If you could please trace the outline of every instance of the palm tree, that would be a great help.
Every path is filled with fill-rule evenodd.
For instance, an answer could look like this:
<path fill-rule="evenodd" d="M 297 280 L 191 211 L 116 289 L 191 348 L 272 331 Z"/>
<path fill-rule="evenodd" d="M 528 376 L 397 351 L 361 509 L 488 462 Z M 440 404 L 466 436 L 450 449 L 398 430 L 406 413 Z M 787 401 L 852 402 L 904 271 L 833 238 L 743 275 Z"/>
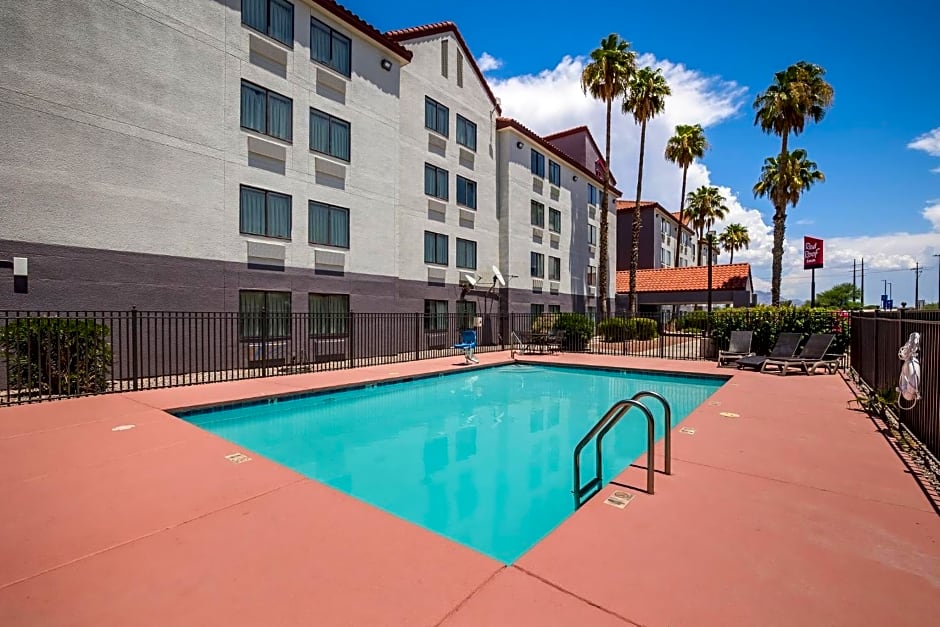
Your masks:
<path fill-rule="evenodd" d="M 608 244 L 608 223 L 611 138 L 611 111 L 613 101 L 624 96 L 628 90 L 630 81 L 635 71 L 635 53 L 630 48 L 630 43 L 613 33 L 601 40 L 600 47 L 591 52 L 591 61 L 582 69 L 581 86 L 585 94 L 590 94 L 592 98 L 604 101 L 606 109 L 604 176 L 601 199 L 600 221 L 599 288 L 598 292 L 601 319 L 606 319 L 608 310 L 609 261 Z"/>
<path fill-rule="evenodd" d="M 672 93 L 660 69 L 645 67 L 637 71 L 630 83 L 629 91 L 623 102 L 623 113 L 632 113 L 635 122 L 641 126 L 641 130 L 637 187 L 632 229 L 632 250 L 629 279 L 629 311 L 637 312 L 636 285 L 636 278 L 639 254 L 639 242 L 641 227 L 641 200 L 646 131 L 649 120 L 665 110 L 665 98 Z"/>
<path fill-rule="evenodd" d="M 680 257 L 680 248 L 679 243 L 684 223 L 684 203 L 686 195 L 687 171 L 696 158 L 702 158 L 709 146 L 706 140 L 702 126 L 698 124 L 694 125 L 676 125 L 675 134 L 668 140 L 665 150 L 665 158 L 669 161 L 675 163 L 683 169 L 679 211 L 680 236 L 676 243 L 675 258 L 675 267 L 679 267 Z"/>
<path fill-rule="evenodd" d="M 777 160 L 778 164 L 787 162 L 789 134 L 799 135 L 804 129 L 807 119 L 817 123 L 823 119 L 833 100 L 834 91 L 831 85 L 824 80 L 825 70 L 821 67 L 801 60 L 785 70 L 776 73 L 772 84 L 762 93 L 757 96 L 753 105 L 756 111 L 755 122 L 766 133 L 781 136 L 781 149 Z M 785 225 L 786 206 L 771 198 L 775 208 L 771 299 L 773 305 L 779 305 Z"/>
<path fill-rule="evenodd" d="M 730 259 L 729 264 L 733 262 L 733 255 L 736 250 L 745 249 L 749 248 L 750 239 L 747 227 L 737 223 L 728 224 L 719 237 L 719 242 L 724 250 L 730 253 Z"/>
<path fill-rule="evenodd" d="M 728 211 L 724 198 L 717 187 L 703 186 L 688 194 L 687 203 L 688 212 L 691 217 L 691 225 L 698 235 L 699 246 L 698 253 L 698 265 L 702 265 L 702 251 L 705 231 L 709 230 L 714 223 L 725 218 Z"/>
<path fill-rule="evenodd" d="M 809 190 L 814 184 L 825 180 L 824 174 L 818 170 L 815 162 L 807 160 L 807 152 L 801 148 L 777 157 L 769 157 L 765 159 L 760 178 L 753 188 L 755 196 L 770 198 L 775 207 L 774 224 L 773 277 L 777 281 L 771 286 L 778 291 L 772 293 L 772 298 L 779 298 L 779 273 L 782 263 L 782 244 L 785 235 L 786 205 L 796 206 L 803 192 Z M 778 254 L 777 240 L 782 243 Z"/>

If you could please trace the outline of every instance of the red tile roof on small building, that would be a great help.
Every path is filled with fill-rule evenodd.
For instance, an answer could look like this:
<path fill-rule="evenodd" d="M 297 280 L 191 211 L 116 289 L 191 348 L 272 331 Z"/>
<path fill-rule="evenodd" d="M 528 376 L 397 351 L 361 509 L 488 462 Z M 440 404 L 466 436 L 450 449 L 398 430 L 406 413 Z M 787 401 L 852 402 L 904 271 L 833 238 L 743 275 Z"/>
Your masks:
<path fill-rule="evenodd" d="M 642 269 L 637 271 L 637 292 L 661 292 L 708 291 L 708 266 L 692 266 L 678 268 Z M 712 290 L 746 290 L 750 285 L 751 272 L 749 263 L 712 265 Z M 629 293 L 629 271 L 617 271 L 617 293 Z"/>
<path fill-rule="evenodd" d="M 448 21 L 417 26 L 402 29 L 387 31 L 384 35 L 396 42 L 402 42 L 448 32 L 452 33 L 465 52 L 465 56 L 470 66 L 483 86 L 497 113 L 501 113 L 500 105 L 478 65 L 474 56 L 459 31 L 455 23 Z"/>
<path fill-rule="evenodd" d="M 536 143 L 546 150 L 553 153 L 568 163 L 568 165 L 584 174 L 594 181 L 599 187 L 603 185 L 602 179 L 597 174 L 586 167 L 578 160 L 547 141 L 547 140 L 522 124 L 518 121 L 512 118 L 499 117 L 497 120 L 497 130 L 508 128 L 512 128 L 532 141 Z M 614 195 L 618 196 L 622 193 L 615 187 L 611 186 L 610 189 Z"/>
<path fill-rule="evenodd" d="M 411 60 L 413 56 L 412 52 L 407 49 L 348 9 L 333 0 L 310 0 L 314 5 L 319 7 L 381 45 L 399 57 L 407 61 Z"/>

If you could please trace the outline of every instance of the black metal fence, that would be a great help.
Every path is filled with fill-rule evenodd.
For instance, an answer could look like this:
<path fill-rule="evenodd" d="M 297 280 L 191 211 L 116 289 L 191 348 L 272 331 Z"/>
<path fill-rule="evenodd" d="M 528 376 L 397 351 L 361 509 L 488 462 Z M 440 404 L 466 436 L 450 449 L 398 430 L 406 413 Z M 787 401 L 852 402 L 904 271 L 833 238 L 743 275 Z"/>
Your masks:
<path fill-rule="evenodd" d="M 877 393 L 889 393 L 897 387 L 902 363 L 898 356 L 899 349 L 908 339 L 911 333 L 920 333 L 920 393 L 922 398 L 910 409 L 902 409 L 909 403 L 902 399 L 896 412 L 901 422 L 936 456 L 940 456 L 940 311 L 888 311 L 857 313 L 853 314 L 851 324 L 851 365 L 861 380 Z"/>
<path fill-rule="evenodd" d="M 376 365 L 449 356 L 462 357 L 462 350 L 452 347 L 460 341 L 461 331 L 473 327 L 477 333 L 477 353 L 513 349 L 521 352 L 552 350 L 679 359 L 704 359 L 714 352 L 703 329 L 705 317 L 699 315 L 673 319 L 664 313 L 598 324 L 584 316 L 565 314 L 532 315 L 524 314 L 469 316 L 458 314 L 373 314 L 369 313 L 323 314 L 130 311 L 36 312 L 0 311 L 0 405 L 102 393 L 170 387 Z M 559 344 L 539 342 L 537 337 L 556 326 L 565 327 L 565 340 Z"/>

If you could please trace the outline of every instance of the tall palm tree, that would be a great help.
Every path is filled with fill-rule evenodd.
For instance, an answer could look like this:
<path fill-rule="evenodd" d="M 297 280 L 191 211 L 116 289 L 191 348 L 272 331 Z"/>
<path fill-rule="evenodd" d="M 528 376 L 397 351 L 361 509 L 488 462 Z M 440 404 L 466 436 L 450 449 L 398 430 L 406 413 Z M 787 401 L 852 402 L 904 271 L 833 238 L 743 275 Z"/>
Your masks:
<path fill-rule="evenodd" d="M 749 248 L 750 239 L 748 229 L 744 226 L 738 223 L 728 224 L 719 237 L 719 242 L 724 250 L 730 253 L 730 257 L 729 264 L 733 262 L 733 255 L 736 250 L 745 249 Z"/>
<path fill-rule="evenodd" d="M 825 70 L 820 66 L 801 61 L 775 74 L 773 83 L 762 93 L 757 96 L 753 104 L 756 111 L 755 122 L 766 133 L 781 136 L 781 148 L 777 162 L 784 164 L 790 161 L 784 157 L 789 154 L 788 145 L 789 134 L 799 135 L 804 130 L 807 119 L 817 123 L 822 120 L 833 101 L 834 91 L 831 85 L 824 80 Z M 781 204 L 771 197 L 775 209 L 771 299 L 773 305 L 779 305 L 786 212 L 786 204 Z"/>
<path fill-rule="evenodd" d="M 726 200 L 717 187 L 703 186 L 688 194 L 687 203 L 688 212 L 691 217 L 691 225 L 698 235 L 699 246 L 698 251 L 698 265 L 702 265 L 702 253 L 705 231 L 710 230 L 714 223 L 723 219 L 728 213 L 728 207 L 724 204 Z"/>
<path fill-rule="evenodd" d="M 785 235 L 786 205 L 796 206 L 803 192 L 809 190 L 814 184 L 826 180 L 823 172 L 819 171 L 815 162 L 808 160 L 806 150 L 796 149 L 777 157 L 769 157 L 765 159 L 760 178 L 753 188 L 755 196 L 769 198 L 776 207 L 774 219 L 774 239 L 773 262 L 774 272 L 778 271 L 782 264 L 782 244 Z M 779 300 L 779 276 L 775 273 L 777 292 L 771 292 Z M 777 248 L 778 237 L 781 244 L 780 251 Z"/>
<path fill-rule="evenodd" d="M 593 98 L 605 102 L 606 109 L 604 176 L 601 199 L 600 218 L 599 287 L 598 293 L 601 319 L 606 319 L 608 311 L 609 261 L 608 242 L 608 225 L 611 137 L 611 113 L 613 101 L 622 98 L 627 92 L 630 81 L 636 70 L 635 59 L 635 52 L 630 49 L 630 43 L 613 33 L 601 40 L 599 48 L 591 52 L 591 60 L 583 69 L 581 79 L 582 90 Z"/>
<path fill-rule="evenodd" d="M 641 227 L 641 199 L 646 132 L 648 121 L 665 110 L 665 99 L 671 92 L 667 82 L 660 69 L 645 67 L 637 71 L 630 83 L 629 91 L 624 100 L 622 109 L 624 113 L 632 113 L 635 122 L 640 125 L 641 129 L 636 198 L 634 209 L 632 229 L 632 249 L 629 278 L 629 311 L 637 312 L 636 282 L 639 254 L 639 242 Z"/>
<path fill-rule="evenodd" d="M 682 227 L 684 223 L 684 205 L 686 194 L 687 172 L 690 165 L 698 158 L 702 158 L 709 147 L 701 125 L 676 125 L 675 133 L 667 142 L 664 156 L 669 161 L 675 163 L 681 167 L 683 172 L 679 211 L 680 235 L 676 243 L 674 267 L 679 267 L 680 259 L 680 246 Z"/>

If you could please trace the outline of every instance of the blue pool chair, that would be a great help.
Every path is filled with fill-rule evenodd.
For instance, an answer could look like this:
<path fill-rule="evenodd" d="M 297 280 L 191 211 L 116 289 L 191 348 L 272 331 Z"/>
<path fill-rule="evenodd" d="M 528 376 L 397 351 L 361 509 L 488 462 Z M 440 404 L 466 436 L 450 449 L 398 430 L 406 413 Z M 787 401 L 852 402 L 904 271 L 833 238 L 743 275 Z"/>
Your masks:
<path fill-rule="evenodd" d="M 453 345 L 452 348 L 464 350 L 464 353 L 467 363 L 478 363 L 478 359 L 474 357 L 474 351 L 477 345 L 476 331 L 471 329 L 461 331 L 461 338 L 460 343 Z"/>

